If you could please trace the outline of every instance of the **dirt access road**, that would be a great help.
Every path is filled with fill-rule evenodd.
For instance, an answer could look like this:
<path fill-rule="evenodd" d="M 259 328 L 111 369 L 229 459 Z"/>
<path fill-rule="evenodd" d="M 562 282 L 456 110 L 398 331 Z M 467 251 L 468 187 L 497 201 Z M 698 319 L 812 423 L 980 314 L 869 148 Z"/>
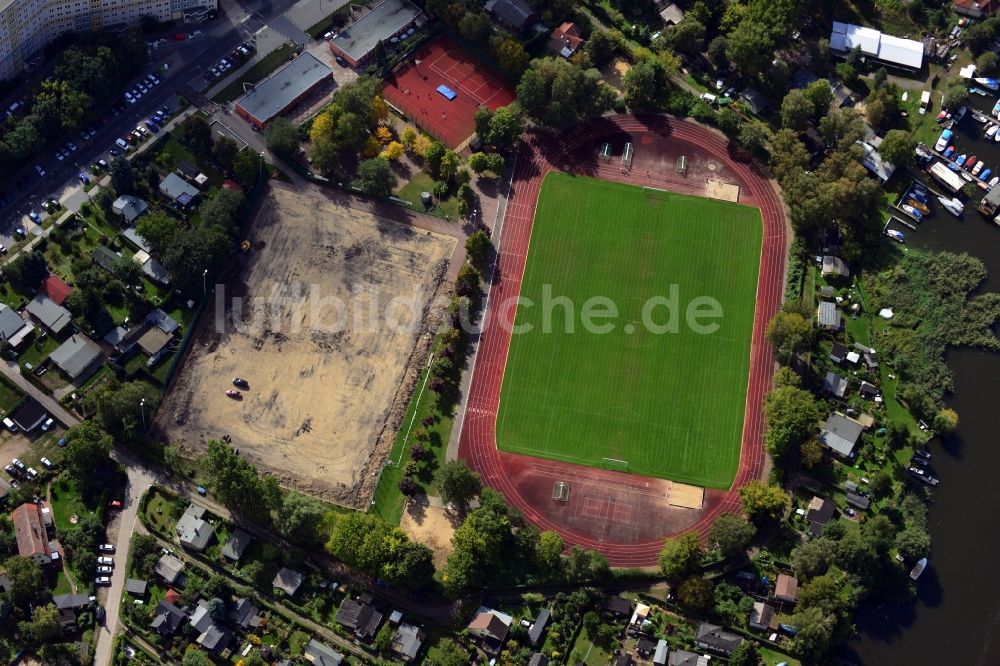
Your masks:
<path fill-rule="evenodd" d="M 175 442 L 195 454 L 207 439 L 230 436 L 234 447 L 287 486 L 349 506 L 364 506 L 391 442 L 393 413 L 404 409 L 410 394 L 403 385 L 408 370 L 423 362 L 417 339 L 429 339 L 428 306 L 447 272 L 449 260 L 457 249 L 457 239 L 300 193 L 274 188 L 262 205 L 252 231 L 254 248 L 241 272 L 216 289 L 214 311 L 203 316 L 189 356 L 157 419 L 167 441 Z M 240 401 L 226 396 L 235 376 L 248 381 Z"/>

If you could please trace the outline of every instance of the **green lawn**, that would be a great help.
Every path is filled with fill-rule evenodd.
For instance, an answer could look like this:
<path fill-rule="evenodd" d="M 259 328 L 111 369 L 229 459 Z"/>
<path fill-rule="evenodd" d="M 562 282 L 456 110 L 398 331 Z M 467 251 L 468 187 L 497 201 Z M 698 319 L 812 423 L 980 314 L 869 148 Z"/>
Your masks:
<path fill-rule="evenodd" d="M 581 628 L 576 640 L 571 651 L 570 662 L 575 663 L 582 663 L 588 666 L 605 666 L 609 663 L 610 655 L 606 650 L 592 641 L 588 635 L 586 628 Z"/>
<path fill-rule="evenodd" d="M 255 84 L 266 77 L 292 58 L 295 54 L 295 47 L 290 44 L 285 44 L 264 56 L 257 62 L 212 98 L 213 102 L 224 103 L 234 100 L 244 94 L 243 82 Z"/>
<path fill-rule="evenodd" d="M 395 193 L 397 197 L 410 202 L 415 210 L 424 210 L 420 196 L 422 192 L 433 192 L 435 182 L 433 178 L 425 172 L 421 171 L 415 175 Z M 459 201 L 457 197 L 451 196 L 440 202 L 437 197 L 433 198 L 433 205 L 427 212 L 443 217 L 447 216 L 453 220 L 457 220 L 461 217 L 458 210 Z"/>
<path fill-rule="evenodd" d="M 53 517 L 58 532 L 63 532 L 71 528 L 73 524 L 70 519 L 74 515 L 80 516 L 91 512 L 83 501 L 74 481 L 65 475 L 61 475 L 51 486 L 51 500 Z"/>
<path fill-rule="evenodd" d="M 759 210 L 726 202 L 659 192 L 602 181 L 555 174 L 547 176 L 540 195 L 502 389 L 497 424 L 498 445 L 502 450 L 595 466 L 623 467 L 606 459 L 627 461 L 627 471 L 718 488 L 728 488 L 738 466 L 749 369 L 751 339 L 762 232 Z M 705 298 L 717 301 L 717 318 L 691 318 L 696 306 L 706 313 Z M 585 312 L 618 313 L 598 320 Z"/>
<path fill-rule="evenodd" d="M 25 395 L 18 387 L 4 377 L 0 379 L 0 413 L 5 415 L 12 412 L 23 402 Z"/>

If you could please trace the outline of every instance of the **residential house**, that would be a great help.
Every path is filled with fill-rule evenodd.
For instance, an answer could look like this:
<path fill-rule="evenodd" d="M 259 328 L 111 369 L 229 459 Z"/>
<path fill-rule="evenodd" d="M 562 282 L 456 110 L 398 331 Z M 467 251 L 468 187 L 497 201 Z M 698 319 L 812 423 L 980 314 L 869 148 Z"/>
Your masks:
<path fill-rule="evenodd" d="M 157 606 L 153 614 L 153 618 L 150 624 L 150 628 L 162 637 L 172 637 L 186 617 L 185 611 L 170 602 L 163 600 Z"/>
<path fill-rule="evenodd" d="M 20 314 L 5 304 L 0 303 L 0 340 L 7 342 L 13 349 L 17 349 L 35 328 L 33 324 L 23 319 Z"/>
<path fill-rule="evenodd" d="M 633 666 L 635 662 L 631 655 L 627 653 L 622 653 L 617 655 L 614 661 L 614 666 Z"/>
<path fill-rule="evenodd" d="M 858 141 L 857 144 L 861 146 L 864 152 L 862 163 L 864 167 L 882 183 L 886 183 L 896 170 L 896 166 L 884 159 L 878 151 L 876 147 L 869 142 L 864 142 Z"/>
<path fill-rule="evenodd" d="M 184 208 L 190 205 L 196 200 L 200 193 L 197 188 L 173 172 L 171 172 L 164 177 L 161 181 L 158 188 L 160 193 L 178 207 Z"/>
<path fill-rule="evenodd" d="M 180 328 L 180 324 L 174 319 L 160 308 L 153 310 L 146 315 L 146 321 L 157 327 L 167 333 L 172 335 Z"/>
<path fill-rule="evenodd" d="M 126 582 L 126 592 L 129 594 L 138 598 L 142 598 L 146 596 L 148 587 L 147 581 L 133 578 L 128 578 Z"/>
<path fill-rule="evenodd" d="M 748 621 L 749 628 L 760 630 L 767 630 L 774 618 L 774 608 L 763 602 L 755 602 L 750 611 Z"/>
<path fill-rule="evenodd" d="M 529 3 L 524 0 L 487 0 L 483 8 L 498 21 L 507 27 L 519 32 L 525 31 L 530 26 L 538 21 L 538 15 Z"/>
<path fill-rule="evenodd" d="M 173 555 L 165 554 L 157 561 L 154 569 L 154 573 L 164 580 L 168 585 L 172 585 L 179 580 L 185 567 L 184 562 Z"/>
<path fill-rule="evenodd" d="M 49 547 L 49 537 L 43 521 L 41 509 L 37 504 L 27 502 L 15 508 L 11 515 L 15 533 L 17 548 L 19 556 L 32 559 L 40 565 L 45 566 L 52 562 L 53 554 Z"/>
<path fill-rule="evenodd" d="M 356 637 L 363 641 L 368 642 L 373 640 L 384 617 L 367 602 L 347 598 L 342 603 L 336 615 L 336 622 L 354 631 Z"/>
<path fill-rule="evenodd" d="M 94 602 L 94 598 L 86 594 L 62 594 L 53 596 L 53 602 L 59 614 L 59 619 L 64 631 L 69 632 L 74 632 L 77 628 L 77 618 L 79 613 L 89 607 Z"/>
<path fill-rule="evenodd" d="M 835 303 L 828 301 L 821 301 L 817 309 L 817 320 L 819 328 L 836 331 L 841 329 L 843 325 L 843 320 L 840 312 Z"/>
<path fill-rule="evenodd" d="M 51 273 L 42 281 L 37 293 L 47 296 L 47 297 L 58 305 L 62 305 L 70 293 L 72 293 L 72 288 L 56 275 Z"/>
<path fill-rule="evenodd" d="M 729 631 L 718 625 L 707 623 L 700 623 L 696 631 L 695 644 L 699 648 L 727 657 L 745 640 L 739 635 Z"/>
<path fill-rule="evenodd" d="M 806 518 L 810 523 L 809 531 L 814 536 L 820 536 L 824 525 L 832 519 L 836 509 L 836 503 L 829 497 L 825 497 L 814 496 L 808 507 Z"/>
<path fill-rule="evenodd" d="M 277 573 L 272 582 L 273 587 L 281 590 L 289 596 L 294 596 L 297 591 L 305 579 L 305 575 L 283 566 Z"/>
<path fill-rule="evenodd" d="M 653 664 L 657 666 L 666 666 L 669 654 L 669 647 L 665 639 L 659 639 L 656 645 L 656 648 L 652 660 Z"/>
<path fill-rule="evenodd" d="M 136 340 L 136 344 L 140 349 L 148 358 L 147 365 L 152 366 L 168 351 L 173 340 L 172 336 L 155 327 L 151 326 Z"/>
<path fill-rule="evenodd" d="M 425 631 L 413 625 L 405 623 L 401 623 L 396 630 L 391 647 L 392 652 L 405 662 L 411 662 L 415 660 L 426 637 Z"/>
<path fill-rule="evenodd" d="M 700 666 L 700 657 L 698 654 L 683 650 L 675 650 L 669 654 L 668 661 L 668 666 Z"/>
<path fill-rule="evenodd" d="M 862 495 L 852 492 L 846 492 L 845 499 L 848 504 L 860 510 L 867 510 L 870 505 L 870 499 Z"/>
<path fill-rule="evenodd" d="M 339 666 L 343 660 L 343 655 L 315 639 L 311 639 L 306 645 L 302 656 L 305 661 L 316 666 Z"/>
<path fill-rule="evenodd" d="M 541 609 L 536 618 L 529 628 L 528 634 L 529 640 L 532 645 L 537 645 L 542 636 L 546 626 L 550 618 L 550 611 L 547 609 Z"/>
<path fill-rule="evenodd" d="M 830 255 L 824 255 L 821 260 L 821 273 L 824 278 L 841 278 L 846 279 L 850 277 L 850 271 L 846 262 L 842 259 L 836 256 Z"/>
<path fill-rule="evenodd" d="M 994 15 L 1000 5 L 996 0 L 953 0 L 953 6 L 956 13 L 974 19 L 982 19 Z"/>
<path fill-rule="evenodd" d="M 584 41 L 579 28 L 574 22 L 564 22 L 552 31 L 548 45 L 549 51 L 554 54 L 566 58 L 571 57 L 580 47 Z"/>
<path fill-rule="evenodd" d="M 781 573 L 779 573 L 776 580 L 774 596 L 778 601 L 782 601 L 788 603 L 796 603 L 798 592 L 798 580 L 793 576 Z"/>
<path fill-rule="evenodd" d="M 44 407 L 35 399 L 28 397 L 10 416 L 11 420 L 24 432 L 30 432 L 41 426 L 48 417 L 48 414 Z"/>
<path fill-rule="evenodd" d="M 182 546 L 195 551 L 200 552 L 206 548 L 214 535 L 211 524 L 202 518 L 206 512 L 206 508 L 192 502 L 187 508 L 175 526 L 175 530 Z"/>
<path fill-rule="evenodd" d="M 637 654 L 645 659 L 649 659 L 652 655 L 656 646 L 650 639 L 642 635 L 637 641 L 635 649 Z"/>
<path fill-rule="evenodd" d="M 826 374 L 823 385 L 823 390 L 828 393 L 838 398 L 844 398 L 849 383 L 846 379 L 831 371 Z"/>
<path fill-rule="evenodd" d="M 163 265 L 158 261 L 150 256 L 149 252 L 140 249 L 135 252 L 132 257 L 133 261 L 139 265 L 144 275 L 158 284 L 168 286 L 170 283 L 170 277 L 169 273 Z"/>
<path fill-rule="evenodd" d="M 858 25 L 834 21 L 830 38 L 830 51 L 842 58 L 857 47 L 869 61 L 889 67 L 901 69 L 908 72 L 913 72 L 922 69 L 924 45 L 918 41 L 884 34 L 875 29 Z"/>
<path fill-rule="evenodd" d="M 245 631 L 259 626 L 260 622 L 259 612 L 257 608 L 249 598 L 236 598 L 233 607 L 229 612 L 228 616 L 233 625 Z"/>
<path fill-rule="evenodd" d="M 145 238 L 138 233 L 137 229 L 133 227 L 128 227 L 121 234 L 138 249 L 144 250 L 148 253 L 152 253 L 152 247 Z"/>
<path fill-rule="evenodd" d="M 685 15 L 682 9 L 674 3 L 668 3 L 659 13 L 662 22 L 666 25 L 676 25 L 680 23 L 684 20 Z"/>
<path fill-rule="evenodd" d="M 25 307 L 25 311 L 40 325 L 54 335 L 58 335 L 71 323 L 72 315 L 67 309 L 57 304 L 49 298 L 41 294 L 37 294 Z"/>
<path fill-rule="evenodd" d="M 839 413 L 835 412 L 829 416 L 819 435 L 819 443 L 838 456 L 845 459 L 853 457 L 854 453 L 854 448 L 857 444 L 864 428 L 861 424 Z"/>
<path fill-rule="evenodd" d="M 50 361 L 57 367 L 72 381 L 90 374 L 98 368 L 103 359 L 101 348 L 87 336 L 78 333 L 73 335 L 49 355 Z"/>
<path fill-rule="evenodd" d="M 109 273 L 113 272 L 117 263 L 122 257 L 108 247 L 99 245 L 92 250 L 92 260 L 100 267 Z"/>
<path fill-rule="evenodd" d="M 854 91 L 842 83 L 833 79 L 828 79 L 829 84 L 830 83 L 834 106 L 838 109 L 847 106 L 853 106 L 855 101 L 854 95 Z"/>
<path fill-rule="evenodd" d="M 203 600 L 199 604 L 189 618 L 190 624 L 198 634 L 195 640 L 197 644 L 210 653 L 216 655 L 221 654 L 233 640 L 233 634 L 229 629 L 218 624 L 209 612 L 208 603 Z"/>
<path fill-rule="evenodd" d="M 740 93 L 739 97 L 751 112 L 756 115 L 760 115 L 768 108 L 768 101 L 761 93 L 753 88 L 748 87 Z"/>
<path fill-rule="evenodd" d="M 859 353 L 855 351 L 849 351 L 846 356 L 845 359 L 848 363 L 852 365 L 856 365 L 860 361 L 861 357 Z"/>
<path fill-rule="evenodd" d="M 547 657 L 540 653 L 533 653 L 529 659 L 528 666 L 547 666 L 549 662 Z"/>
<path fill-rule="evenodd" d="M 829 300 L 834 298 L 835 294 L 835 291 L 833 287 L 829 285 L 825 285 L 819 288 L 819 296 L 823 299 Z"/>
<path fill-rule="evenodd" d="M 844 361 L 848 352 L 847 347 L 840 343 L 834 343 L 829 357 L 833 362 L 839 364 Z"/>
<path fill-rule="evenodd" d="M 494 610 L 480 611 L 468 626 L 469 633 L 479 639 L 484 650 L 490 654 L 497 654 L 505 641 L 509 632 L 511 622 Z"/>
<path fill-rule="evenodd" d="M 148 204 L 143 200 L 137 197 L 130 195 L 122 195 L 115 200 L 112 205 L 112 211 L 119 216 L 122 217 L 127 224 L 131 224 L 140 216 L 148 210 Z"/>
<path fill-rule="evenodd" d="M 230 532 L 224 545 L 222 551 L 222 555 L 226 558 L 233 561 L 239 561 L 246 549 L 252 541 L 252 536 L 247 532 L 237 527 Z"/>
<path fill-rule="evenodd" d="M 859 390 L 860 397 L 871 400 L 877 400 L 879 397 L 879 392 L 877 387 L 873 384 L 866 381 L 862 381 Z"/>
<path fill-rule="evenodd" d="M 627 600 L 617 596 L 611 596 L 604 603 L 603 609 L 614 615 L 621 616 L 630 616 L 632 613 L 632 604 Z"/>

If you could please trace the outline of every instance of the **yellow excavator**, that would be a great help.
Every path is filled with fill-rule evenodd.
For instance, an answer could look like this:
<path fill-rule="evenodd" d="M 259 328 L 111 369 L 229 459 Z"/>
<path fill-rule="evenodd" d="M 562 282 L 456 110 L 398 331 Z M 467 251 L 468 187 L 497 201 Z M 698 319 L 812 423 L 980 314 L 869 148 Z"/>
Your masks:
<path fill-rule="evenodd" d="M 248 240 L 244 240 L 240 245 L 240 251 L 244 254 L 248 253 L 251 250 L 252 246 L 251 242 Z"/>

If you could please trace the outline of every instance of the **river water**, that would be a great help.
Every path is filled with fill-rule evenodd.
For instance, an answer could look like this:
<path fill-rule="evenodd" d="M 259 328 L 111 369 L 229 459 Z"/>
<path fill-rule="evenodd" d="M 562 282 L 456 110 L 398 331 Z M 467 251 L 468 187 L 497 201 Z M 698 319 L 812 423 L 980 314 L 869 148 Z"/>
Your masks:
<path fill-rule="evenodd" d="M 948 402 L 959 414 L 961 424 L 954 435 L 933 447 L 933 471 L 941 480 L 929 515 L 933 544 L 930 566 L 918 582 L 918 599 L 909 605 L 864 606 L 855 618 L 860 635 L 848 645 L 847 658 L 865 665 L 962 665 L 1000 665 L 1000 461 L 997 412 L 1000 405 L 1000 354 L 963 349 L 949 352 L 948 364 L 955 374 L 956 392 Z M 981 291 L 1000 291 L 1000 228 L 975 210 L 978 199 L 967 201 L 964 218 L 951 217 L 934 199 L 931 213 L 916 232 L 907 231 L 907 245 L 972 254 L 984 262 L 990 274 Z M 969 116 L 956 127 L 957 153 L 975 154 L 1000 175 L 1000 144 L 982 139 L 982 126 Z M 973 104 L 987 113 L 996 99 L 991 96 Z"/>

